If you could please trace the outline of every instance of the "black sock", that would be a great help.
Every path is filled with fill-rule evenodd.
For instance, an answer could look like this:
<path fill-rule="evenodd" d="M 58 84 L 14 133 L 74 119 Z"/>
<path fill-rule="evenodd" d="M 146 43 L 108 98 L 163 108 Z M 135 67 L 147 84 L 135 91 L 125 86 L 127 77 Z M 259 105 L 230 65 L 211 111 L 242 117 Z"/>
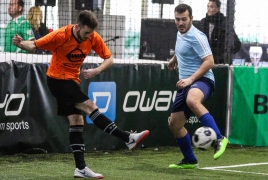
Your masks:
<path fill-rule="evenodd" d="M 108 119 L 107 117 L 100 113 L 98 109 L 95 109 L 90 115 L 90 117 L 95 125 L 99 128 L 105 132 L 115 136 L 127 142 L 129 141 L 129 137 L 130 133 L 124 131 L 117 127 L 115 123 Z"/>
<path fill-rule="evenodd" d="M 83 126 L 81 125 L 78 125 L 74 126 L 70 126 L 69 131 L 69 139 L 70 145 L 72 149 L 74 156 L 76 167 L 79 169 L 84 169 L 86 165 L 85 163 L 84 156 L 85 147 L 84 142 L 83 135 L 82 137 L 83 131 Z"/>

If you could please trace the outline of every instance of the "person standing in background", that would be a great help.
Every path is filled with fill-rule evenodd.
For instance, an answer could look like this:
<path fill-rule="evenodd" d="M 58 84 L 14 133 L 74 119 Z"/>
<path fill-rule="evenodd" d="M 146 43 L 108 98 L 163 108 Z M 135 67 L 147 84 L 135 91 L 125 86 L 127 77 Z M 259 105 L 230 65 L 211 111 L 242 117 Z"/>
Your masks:
<path fill-rule="evenodd" d="M 34 36 L 36 40 L 46 35 L 49 31 L 45 24 L 43 23 L 42 22 L 42 21 L 43 16 L 41 8 L 38 6 L 34 6 L 29 9 L 26 19 L 30 22 L 34 35 Z M 48 51 L 44 50 L 37 49 L 36 52 L 36 54 L 43 54 L 47 52 Z"/>
<path fill-rule="evenodd" d="M 191 115 L 195 115 L 199 120 L 203 126 L 210 127 L 216 132 L 217 138 L 214 149 L 215 149 L 213 157 L 216 161 L 224 152 L 228 143 L 228 139 L 222 135 L 213 117 L 202 103 L 211 97 L 214 91 L 215 85 L 215 80 L 212 68 L 214 65 L 214 60 L 206 35 L 192 25 L 193 18 L 192 13 L 192 8 L 185 4 L 181 4 L 175 7 L 175 23 L 178 30 L 175 48 L 175 54 L 169 61 L 167 66 L 170 71 L 178 68 L 179 78 L 176 84 L 177 92 L 172 108 L 170 118 L 168 125 L 183 155 L 183 159 L 178 163 L 169 165 L 169 168 L 186 169 L 191 169 L 198 168 L 199 166 L 197 159 L 193 151 L 190 135 L 184 125 Z"/>
<path fill-rule="evenodd" d="M 34 35 L 32 30 L 31 25 L 23 15 L 22 17 L 22 13 L 24 9 L 24 4 L 25 4 L 23 0 L 10 0 L 9 6 L 8 9 L 8 13 L 11 17 L 12 18 L 9 22 L 6 28 L 5 35 L 5 42 L 4 51 L 7 52 L 15 52 L 26 53 L 26 51 L 19 48 L 15 46 L 12 42 L 13 37 L 17 34 L 24 40 L 32 40 L 34 39 Z"/>
<path fill-rule="evenodd" d="M 43 23 L 42 22 L 43 15 L 42 12 L 41 8 L 38 6 L 34 6 L 30 8 L 28 12 L 27 17 L 26 17 L 30 24 L 31 24 L 34 34 L 36 40 L 46 35 L 49 31 L 45 24 Z"/>
<path fill-rule="evenodd" d="M 221 4 L 220 0 L 209 0 L 208 4 L 207 5 L 207 10 L 206 17 L 201 20 L 201 31 L 206 34 L 207 38 L 208 38 L 209 42 L 212 52 L 214 58 L 215 64 L 223 64 L 225 63 L 224 59 L 226 56 L 227 43 L 226 36 L 226 18 L 220 11 Z M 232 53 L 234 54 L 239 51 L 241 47 L 241 43 L 234 29 L 232 27 L 232 31 L 228 32 L 233 34 L 233 38 L 234 44 L 232 48 Z"/>

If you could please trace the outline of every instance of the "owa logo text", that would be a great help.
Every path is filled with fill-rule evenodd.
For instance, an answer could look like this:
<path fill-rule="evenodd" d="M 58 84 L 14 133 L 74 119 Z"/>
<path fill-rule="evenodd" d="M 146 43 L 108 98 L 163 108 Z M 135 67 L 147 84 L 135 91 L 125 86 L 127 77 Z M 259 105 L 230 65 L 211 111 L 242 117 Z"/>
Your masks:
<path fill-rule="evenodd" d="M 88 91 L 88 96 L 98 107 L 100 112 L 112 121 L 114 121 L 116 117 L 116 86 L 115 82 L 92 82 L 89 84 Z M 88 124 L 92 124 L 93 123 L 89 117 L 87 115 L 86 120 Z"/>

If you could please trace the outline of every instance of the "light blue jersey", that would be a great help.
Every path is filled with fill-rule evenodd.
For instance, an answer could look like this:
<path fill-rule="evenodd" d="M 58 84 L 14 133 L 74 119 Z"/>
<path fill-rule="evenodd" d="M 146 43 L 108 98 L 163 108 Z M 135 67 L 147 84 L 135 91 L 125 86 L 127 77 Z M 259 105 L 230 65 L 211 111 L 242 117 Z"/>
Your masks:
<path fill-rule="evenodd" d="M 197 71 L 203 62 L 203 58 L 207 56 L 212 54 L 212 52 L 207 38 L 205 34 L 200 31 L 195 27 L 192 24 L 192 26 L 186 33 L 182 34 L 178 31 L 177 35 L 177 39 L 175 48 L 175 52 L 177 59 L 178 63 L 179 79 L 184 79 L 189 77 Z M 214 75 L 211 69 L 203 76 L 215 81 L 214 76 Z"/>

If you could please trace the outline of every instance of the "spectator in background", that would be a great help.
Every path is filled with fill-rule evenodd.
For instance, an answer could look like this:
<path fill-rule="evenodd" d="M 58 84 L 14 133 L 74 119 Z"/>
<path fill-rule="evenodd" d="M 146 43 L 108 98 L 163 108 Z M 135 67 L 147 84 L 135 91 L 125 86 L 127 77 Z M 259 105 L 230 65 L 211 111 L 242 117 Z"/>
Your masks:
<path fill-rule="evenodd" d="M 30 22 L 34 35 L 34 36 L 36 40 L 44 36 L 49 33 L 48 29 L 44 23 L 42 23 L 42 20 L 43 16 L 41 8 L 38 6 L 34 6 L 29 9 L 26 19 Z M 36 53 L 38 54 L 42 54 L 46 53 L 46 50 L 41 50 L 37 49 Z"/>
<path fill-rule="evenodd" d="M 42 20 L 43 16 L 41 8 L 38 6 L 34 6 L 30 8 L 27 15 L 27 19 L 30 23 L 32 27 L 34 33 L 35 39 L 38 39 L 44 36 L 49 33 L 48 29 L 44 23 L 42 23 Z"/>
<path fill-rule="evenodd" d="M 24 7 L 24 1 L 22 0 L 10 0 L 8 11 L 9 14 L 12 18 L 8 24 L 6 29 L 5 36 L 5 42 L 4 51 L 7 52 L 19 52 L 26 53 L 26 51 L 19 48 L 15 46 L 12 42 L 13 37 L 17 34 L 25 40 L 32 40 L 34 39 L 34 35 L 30 24 L 22 14 Z"/>
<path fill-rule="evenodd" d="M 220 8 L 221 4 L 220 0 L 209 0 L 208 4 L 207 5 L 207 10 L 206 17 L 201 20 L 201 31 L 203 31 L 206 35 L 209 41 L 210 46 L 214 57 L 215 64 L 225 64 L 224 57 L 226 57 L 227 41 L 225 36 L 226 30 L 226 19 L 222 13 L 220 13 Z M 233 28 L 230 32 L 230 33 L 234 32 L 233 33 L 233 37 L 234 44 L 232 49 L 232 53 L 234 54 L 239 51 L 241 47 L 241 43 L 236 34 Z"/>

